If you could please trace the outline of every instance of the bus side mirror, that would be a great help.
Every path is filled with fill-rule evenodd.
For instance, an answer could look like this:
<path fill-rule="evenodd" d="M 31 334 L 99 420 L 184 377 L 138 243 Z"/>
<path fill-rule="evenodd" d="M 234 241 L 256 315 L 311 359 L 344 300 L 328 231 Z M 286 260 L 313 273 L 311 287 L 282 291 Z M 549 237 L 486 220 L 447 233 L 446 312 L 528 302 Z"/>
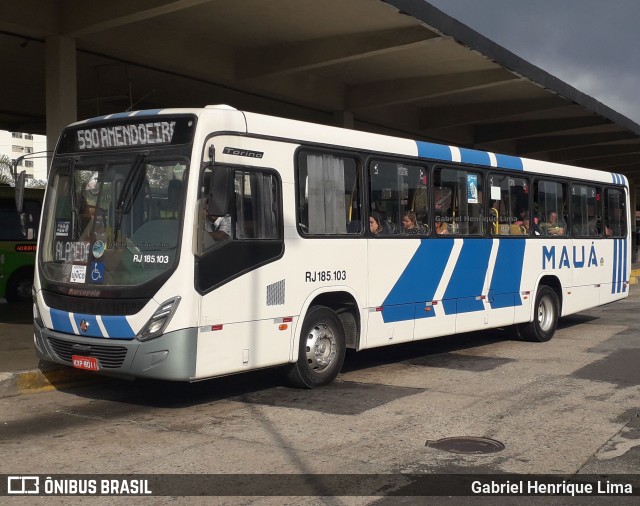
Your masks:
<path fill-rule="evenodd" d="M 208 213 L 211 216 L 224 216 L 230 213 L 230 197 L 232 194 L 233 170 L 229 167 L 215 167 L 212 173 L 209 186 Z"/>
<path fill-rule="evenodd" d="M 24 197 L 24 193 L 26 172 L 23 169 L 17 177 L 15 184 L 15 196 L 16 208 L 18 213 L 22 213 L 23 209 Z"/>

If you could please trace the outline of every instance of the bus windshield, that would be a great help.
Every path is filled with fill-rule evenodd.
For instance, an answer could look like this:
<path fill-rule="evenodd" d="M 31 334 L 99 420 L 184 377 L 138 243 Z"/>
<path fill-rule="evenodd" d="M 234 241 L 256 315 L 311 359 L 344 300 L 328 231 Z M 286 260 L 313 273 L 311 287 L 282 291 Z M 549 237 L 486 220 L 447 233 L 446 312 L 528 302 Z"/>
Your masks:
<path fill-rule="evenodd" d="M 176 155 L 160 156 L 161 150 L 150 153 L 141 151 L 119 156 L 85 155 L 57 159 L 52 165 L 48 190 L 43 212 L 43 232 L 39 251 L 42 271 L 46 281 L 69 287 L 90 286 L 94 288 L 114 286 L 124 287 L 140 285 L 172 269 L 177 262 L 186 175 L 189 160 Z"/>

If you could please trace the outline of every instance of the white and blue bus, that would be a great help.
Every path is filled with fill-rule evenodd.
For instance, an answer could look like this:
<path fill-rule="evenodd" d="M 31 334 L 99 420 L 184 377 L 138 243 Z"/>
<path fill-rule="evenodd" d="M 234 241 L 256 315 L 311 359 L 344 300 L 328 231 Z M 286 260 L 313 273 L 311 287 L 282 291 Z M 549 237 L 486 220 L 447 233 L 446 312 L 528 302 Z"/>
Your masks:
<path fill-rule="evenodd" d="M 332 382 L 342 367 L 346 349 L 358 350 L 509 325 L 522 338 L 534 341 L 551 340 L 560 317 L 627 297 L 630 271 L 629 184 L 623 175 L 498 154 L 319 125 L 239 111 L 227 106 L 210 106 L 200 109 L 151 110 L 105 116 L 75 123 L 62 132 L 53 158 L 43 210 L 34 287 L 35 342 L 38 355 L 44 360 L 113 375 L 191 381 L 275 366 L 285 366 L 290 380 L 300 387 L 314 387 Z"/>

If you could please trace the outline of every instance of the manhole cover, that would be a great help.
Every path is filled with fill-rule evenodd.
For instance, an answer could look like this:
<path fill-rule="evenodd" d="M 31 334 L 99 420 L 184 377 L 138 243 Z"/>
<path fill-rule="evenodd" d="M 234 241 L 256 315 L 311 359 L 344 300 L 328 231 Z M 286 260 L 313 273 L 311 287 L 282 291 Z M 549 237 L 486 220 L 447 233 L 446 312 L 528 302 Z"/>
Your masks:
<path fill-rule="evenodd" d="M 444 438 L 437 440 L 427 440 L 425 446 L 454 453 L 473 454 L 485 454 L 498 452 L 505 449 L 505 445 L 497 440 L 482 437 L 463 436 L 459 437 L 454 437 Z"/>

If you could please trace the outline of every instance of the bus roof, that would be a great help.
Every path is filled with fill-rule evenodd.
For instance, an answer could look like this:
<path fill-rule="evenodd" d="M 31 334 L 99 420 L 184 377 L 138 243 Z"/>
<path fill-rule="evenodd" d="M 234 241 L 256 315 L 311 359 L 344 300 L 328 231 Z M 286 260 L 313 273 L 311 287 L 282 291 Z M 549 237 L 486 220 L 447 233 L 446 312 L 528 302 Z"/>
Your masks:
<path fill-rule="evenodd" d="M 278 137 L 292 141 L 331 145 L 348 148 L 359 149 L 445 162 L 456 162 L 480 166 L 512 170 L 518 172 L 535 172 L 552 175 L 559 175 L 628 186 L 627 178 L 622 174 L 555 163 L 467 148 L 390 136 L 254 113 L 239 110 L 227 105 L 207 105 L 203 108 L 187 108 L 157 109 L 118 113 L 92 118 L 75 123 L 71 126 L 138 118 L 143 119 L 165 115 L 192 114 L 196 116 L 206 125 L 210 122 L 219 125 L 221 119 L 225 126 L 223 130 L 273 137 Z"/>

